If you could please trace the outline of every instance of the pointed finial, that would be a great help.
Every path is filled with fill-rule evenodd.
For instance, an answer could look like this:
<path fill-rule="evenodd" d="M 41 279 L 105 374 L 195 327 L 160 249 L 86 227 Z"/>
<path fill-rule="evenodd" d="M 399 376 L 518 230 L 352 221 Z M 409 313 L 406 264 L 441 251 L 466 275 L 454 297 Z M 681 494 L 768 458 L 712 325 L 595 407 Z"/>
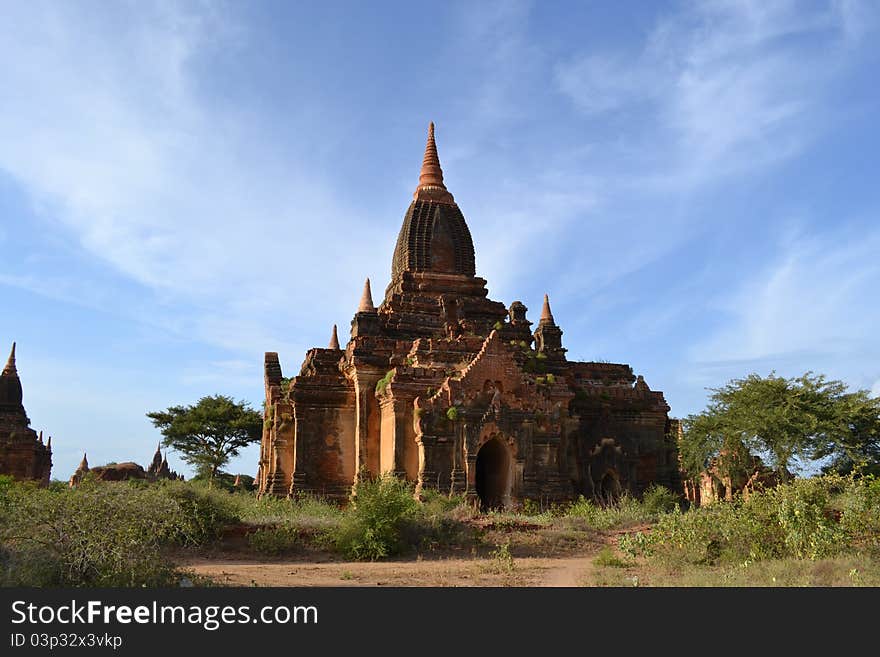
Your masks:
<path fill-rule="evenodd" d="M 419 183 L 414 194 L 414 200 L 433 200 L 451 203 L 455 202 L 452 196 L 445 187 L 434 135 L 434 123 L 430 122 L 429 126 L 427 142 L 419 179 Z"/>
<path fill-rule="evenodd" d="M 328 346 L 329 349 L 338 350 L 340 349 L 340 346 L 337 333 L 337 326 L 335 323 L 333 326 L 332 334 L 330 342 Z"/>
<path fill-rule="evenodd" d="M 52 442 L 52 438 L 50 435 L 48 438 L 47 445 L 46 443 L 47 448 L 51 449 Z"/>
<path fill-rule="evenodd" d="M 42 429 L 39 433 L 38 440 L 40 444 L 43 444 L 43 433 Z"/>
<path fill-rule="evenodd" d="M 357 312 L 375 312 L 376 310 L 372 298 L 370 282 L 368 277 L 365 282 L 362 295 Z"/>
<path fill-rule="evenodd" d="M 87 455 L 84 451 L 84 454 L 78 469 L 80 470 L 87 471 L 89 468 L 87 459 Z"/>
<path fill-rule="evenodd" d="M 550 309 L 549 298 L 547 294 L 545 294 L 543 304 L 542 311 L 540 319 L 540 324 L 554 324 L 554 319 Z"/>
<path fill-rule="evenodd" d="M 16 347 L 16 343 L 13 341 L 10 355 L 6 364 L 2 372 L 2 375 L 13 376 L 17 375 L 15 353 Z"/>

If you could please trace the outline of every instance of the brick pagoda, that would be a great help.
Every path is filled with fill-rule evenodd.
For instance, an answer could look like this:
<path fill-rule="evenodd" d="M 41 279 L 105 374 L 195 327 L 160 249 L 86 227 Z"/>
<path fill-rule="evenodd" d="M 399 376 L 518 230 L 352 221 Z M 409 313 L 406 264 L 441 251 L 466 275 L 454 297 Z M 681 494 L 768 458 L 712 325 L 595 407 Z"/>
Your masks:
<path fill-rule="evenodd" d="M 485 280 L 476 275 L 474 245 L 463 213 L 445 186 L 431 123 L 418 185 L 403 221 L 392 258 L 391 278 L 380 306 L 374 306 L 369 279 L 351 323 L 350 339 L 343 349 L 334 326 L 329 347 L 309 349 L 297 376 L 285 378 L 276 352 L 265 353 L 265 418 L 256 485 L 261 495 L 315 494 L 340 499 L 348 497 L 358 472 L 373 476 L 389 471 L 416 484 L 417 493 L 428 487 L 465 496 L 487 507 L 510 507 L 525 500 L 562 501 L 581 495 L 602 501 L 612 500 L 626 490 L 638 495 L 653 482 L 680 492 L 674 425 L 662 392 L 654 391 L 626 364 L 569 361 L 547 295 L 534 331 L 525 304 L 515 300 L 508 306 L 489 299 Z"/>

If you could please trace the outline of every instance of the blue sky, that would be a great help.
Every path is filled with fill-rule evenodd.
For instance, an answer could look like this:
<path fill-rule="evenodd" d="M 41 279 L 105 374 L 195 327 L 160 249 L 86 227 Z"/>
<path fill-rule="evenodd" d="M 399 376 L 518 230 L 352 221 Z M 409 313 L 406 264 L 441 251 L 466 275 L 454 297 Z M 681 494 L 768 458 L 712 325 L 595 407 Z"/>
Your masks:
<path fill-rule="evenodd" d="M 547 291 L 571 358 L 627 362 L 666 396 L 676 417 L 701 410 L 709 388 L 746 374 L 821 372 L 880 395 L 880 188 L 878 184 L 880 9 L 875 1 L 773 2 L 303 3 L 273 2 L 0 2 L 0 345 L 18 341 L 18 364 L 32 426 L 53 435 L 54 478 L 68 478 L 86 449 L 93 464 L 125 460 L 148 461 L 160 436 L 143 414 L 218 392 L 261 403 L 263 351 L 279 351 L 286 375 L 297 373 L 306 348 L 325 345 L 335 322 L 345 334 L 367 275 L 378 299 L 389 279 L 394 240 L 417 181 L 428 121 L 434 120 L 446 181 L 469 222 L 476 246 L 478 275 L 487 278 L 492 299 L 525 302 L 534 321 Z M 258 450 L 250 448 L 229 469 L 254 474 Z M 172 467 L 189 471 L 170 453 Z"/>

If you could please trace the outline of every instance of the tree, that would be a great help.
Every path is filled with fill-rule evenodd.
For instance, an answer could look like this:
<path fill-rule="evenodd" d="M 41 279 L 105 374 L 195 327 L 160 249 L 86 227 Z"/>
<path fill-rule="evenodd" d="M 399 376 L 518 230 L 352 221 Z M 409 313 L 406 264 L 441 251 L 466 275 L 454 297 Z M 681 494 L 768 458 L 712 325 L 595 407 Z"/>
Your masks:
<path fill-rule="evenodd" d="M 683 472 L 692 478 L 713 466 L 718 475 L 736 481 L 744 476 L 750 464 L 748 451 L 741 439 L 728 429 L 724 411 L 718 404 L 714 404 L 701 414 L 688 416 L 684 421 L 684 435 L 679 447 L 680 462 Z"/>
<path fill-rule="evenodd" d="M 829 459 L 828 463 L 823 467 L 823 471 L 844 474 L 856 471 L 866 474 L 880 475 L 880 397 L 871 397 L 867 390 L 859 390 L 844 396 L 840 401 L 837 419 L 840 425 L 835 441 L 820 442 L 815 446 L 814 457 L 818 459 Z"/>
<path fill-rule="evenodd" d="M 181 453 L 183 460 L 196 468 L 199 473 L 212 481 L 230 458 L 238 455 L 238 449 L 260 440 L 262 427 L 262 416 L 245 402 L 235 402 L 231 397 L 217 395 L 202 397 L 195 405 L 170 407 L 164 411 L 151 412 L 146 414 L 163 435 L 163 444 Z"/>
<path fill-rule="evenodd" d="M 787 478 L 795 458 L 812 459 L 834 456 L 840 458 L 871 454 L 869 437 L 873 436 L 874 454 L 878 452 L 877 438 L 880 431 L 880 405 L 864 391 L 849 393 L 844 383 L 808 372 L 802 376 L 788 379 L 771 374 L 765 378 L 754 373 L 742 379 L 734 379 L 722 388 L 712 389 L 709 406 L 700 414 L 688 416 L 684 424 L 685 431 L 681 446 L 682 462 L 686 470 L 693 475 L 705 468 L 709 461 L 723 453 L 741 453 L 740 448 L 768 456 L 781 479 Z M 733 458 L 727 468 L 745 467 L 747 460 Z"/>

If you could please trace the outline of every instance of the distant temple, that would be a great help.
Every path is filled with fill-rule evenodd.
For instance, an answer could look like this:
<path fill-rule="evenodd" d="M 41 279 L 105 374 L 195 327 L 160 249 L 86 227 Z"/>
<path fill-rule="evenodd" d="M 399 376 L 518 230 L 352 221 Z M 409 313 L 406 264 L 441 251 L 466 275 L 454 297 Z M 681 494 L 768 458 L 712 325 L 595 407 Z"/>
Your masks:
<path fill-rule="evenodd" d="M 135 462 L 114 463 L 90 468 L 88 463 L 87 454 L 84 454 L 79 466 L 69 480 L 70 488 L 76 487 L 89 472 L 97 481 L 122 481 L 132 479 L 155 481 L 162 479 L 183 480 L 183 476 L 169 469 L 167 458 L 161 453 L 161 445 L 159 445 L 147 470 Z"/>
<path fill-rule="evenodd" d="M 692 506 L 705 506 L 722 501 L 730 501 L 737 497 L 747 498 L 757 491 L 776 487 L 781 481 L 780 473 L 766 466 L 761 458 L 743 449 L 737 453 L 724 450 L 717 456 L 711 459 L 707 467 L 694 478 L 683 472 L 683 488 L 685 497 Z M 783 474 L 788 480 L 794 476 L 785 468 Z"/>
<path fill-rule="evenodd" d="M 277 352 L 265 353 L 265 418 L 256 483 L 260 495 L 311 493 L 341 499 L 348 496 L 359 472 L 371 477 L 389 471 L 416 484 L 417 494 L 427 487 L 463 495 L 485 507 L 507 507 L 529 499 L 560 502 L 581 495 L 601 501 L 615 500 L 624 490 L 639 495 L 653 482 L 680 492 L 675 425 L 664 397 L 624 364 L 569 361 L 546 294 L 537 328 L 533 330 L 524 304 L 516 300 L 508 307 L 489 299 L 485 280 L 476 276 L 474 244 L 463 214 L 445 186 L 431 123 L 418 185 L 400 231 L 391 264 L 391 279 L 379 308 L 374 306 L 369 279 L 351 324 L 350 339 L 343 350 L 334 325 L 329 347 L 309 349 L 297 377 L 284 378 Z"/>
<path fill-rule="evenodd" d="M 52 463 L 51 436 L 44 445 L 42 433 L 37 434 L 30 426 L 30 421 L 23 406 L 23 395 L 22 386 L 16 368 L 15 343 L 13 343 L 9 358 L 0 376 L 0 475 L 10 475 L 19 480 L 35 480 L 45 486 L 49 483 Z"/>

